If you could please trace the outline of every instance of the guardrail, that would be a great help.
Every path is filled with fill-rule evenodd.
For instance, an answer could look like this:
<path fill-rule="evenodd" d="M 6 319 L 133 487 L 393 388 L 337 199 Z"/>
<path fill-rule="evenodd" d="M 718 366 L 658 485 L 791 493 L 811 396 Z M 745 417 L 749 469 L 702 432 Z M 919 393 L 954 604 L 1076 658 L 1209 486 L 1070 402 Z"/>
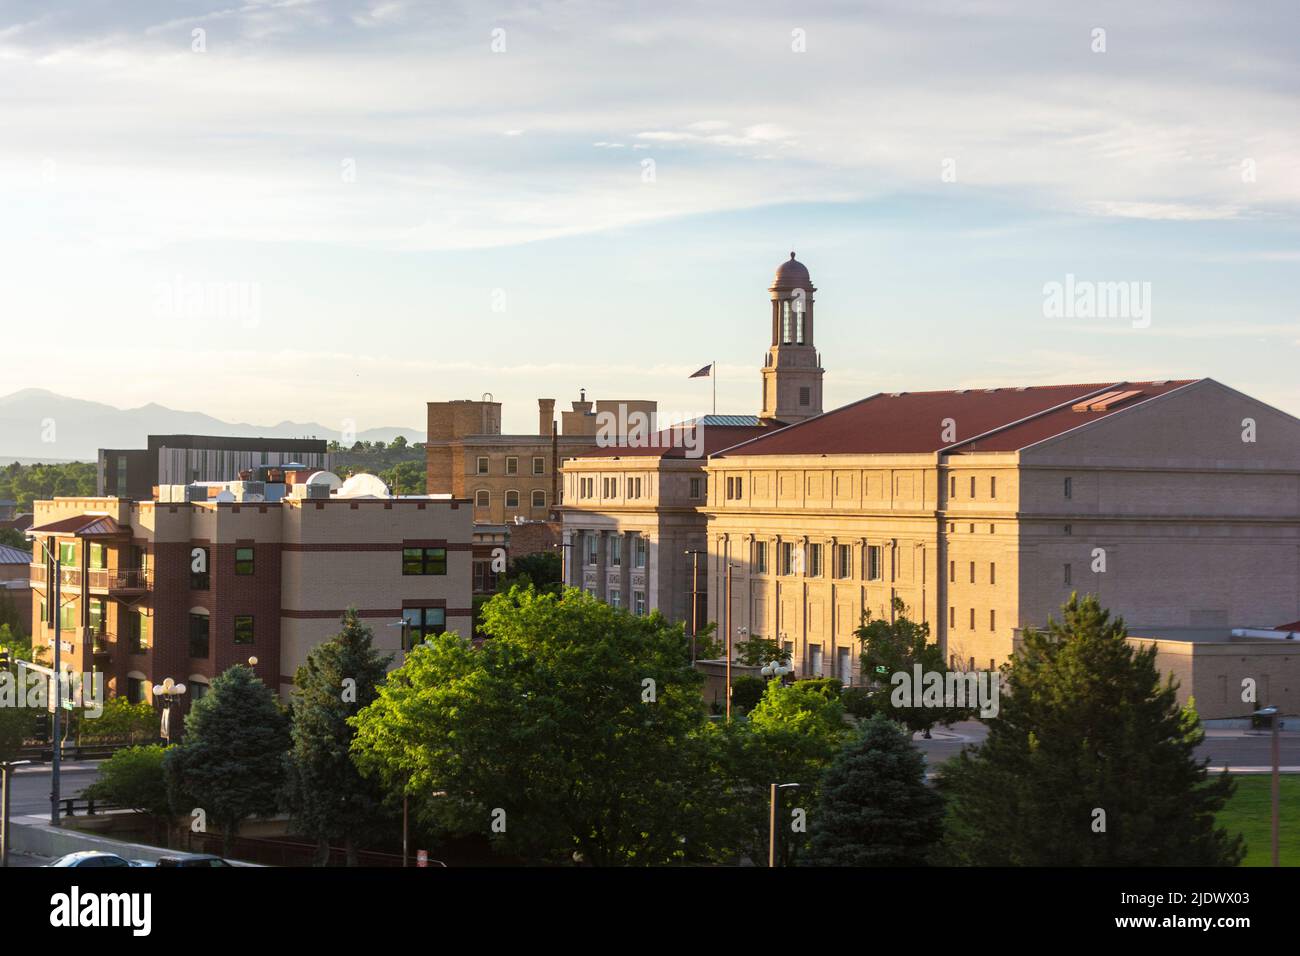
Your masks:
<path fill-rule="evenodd" d="M 92 816 L 96 815 L 97 810 L 102 811 L 128 809 L 115 804 L 95 800 L 94 798 L 72 797 L 61 800 L 61 816 L 68 817 L 75 817 L 77 809 L 81 809 L 86 816 Z"/>

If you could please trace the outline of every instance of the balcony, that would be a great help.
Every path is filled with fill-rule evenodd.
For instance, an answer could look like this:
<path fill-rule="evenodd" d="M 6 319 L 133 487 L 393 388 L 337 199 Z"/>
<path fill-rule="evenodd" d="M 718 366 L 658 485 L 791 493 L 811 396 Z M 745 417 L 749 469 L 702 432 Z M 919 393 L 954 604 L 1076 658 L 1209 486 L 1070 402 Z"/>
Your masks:
<path fill-rule="evenodd" d="M 147 569 L 135 568 L 120 568 L 111 572 L 102 572 L 106 577 L 105 589 L 112 595 L 121 594 L 140 594 L 152 589 L 152 575 Z M 91 586 L 96 586 L 92 579 Z"/>
<path fill-rule="evenodd" d="M 115 639 L 113 635 L 107 632 L 105 626 L 86 628 L 87 637 L 92 641 L 93 659 L 97 670 L 111 663 L 111 649 Z"/>

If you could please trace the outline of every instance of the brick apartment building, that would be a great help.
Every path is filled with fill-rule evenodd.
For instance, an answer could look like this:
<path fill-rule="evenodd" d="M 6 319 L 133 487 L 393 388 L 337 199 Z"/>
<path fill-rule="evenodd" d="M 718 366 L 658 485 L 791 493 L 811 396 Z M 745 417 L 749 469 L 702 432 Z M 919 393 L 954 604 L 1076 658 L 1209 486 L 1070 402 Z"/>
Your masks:
<path fill-rule="evenodd" d="M 34 535 L 62 558 L 62 660 L 70 670 L 104 672 L 109 693 L 150 700 L 152 685 L 170 676 L 201 696 L 214 676 L 255 656 L 257 675 L 284 695 L 311 648 L 337 633 L 339 617 L 352 604 L 374 631 L 376 647 L 400 656 L 404 631 L 409 642 L 445 629 L 470 634 L 471 512 L 467 502 L 447 497 L 309 496 L 302 488 L 276 501 L 240 498 L 239 482 L 217 500 L 133 501 L 122 498 L 64 498 L 36 502 Z M 38 545 L 30 570 L 36 641 L 53 642 L 52 565 Z"/>
<path fill-rule="evenodd" d="M 154 487 L 195 482 L 235 480 L 241 471 L 266 466 L 302 465 L 313 471 L 329 469 L 330 465 L 326 441 L 317 439 L 255 438 L 176 434 L 147 436 L 147 449 L 98 449 L 96 495 L 150 500 Z"/>

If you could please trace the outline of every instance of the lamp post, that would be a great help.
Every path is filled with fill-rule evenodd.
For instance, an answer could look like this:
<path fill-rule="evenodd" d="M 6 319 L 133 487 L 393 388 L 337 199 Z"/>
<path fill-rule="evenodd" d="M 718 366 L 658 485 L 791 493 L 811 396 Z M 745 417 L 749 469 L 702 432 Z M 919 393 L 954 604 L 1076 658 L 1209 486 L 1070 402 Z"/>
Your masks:
<path fill-rule="evenodd" d="M 780 807 L 780 791 L 787 789 L 798 789 L 801 785 L 797 783 L 775 784 L 771 785 L 770 796 L 770 821 L 769 844 L 769 868 L 773 868 L 779 865 L 778 860 L 779 841 L 778 832 L 778 819 Z"/>
<path fill-rule="evenodd" d="M 409 796 L 404 786 L 402 805 L 402 868 L 408 867 L 409 853 L 409 811 L 408 804 Z M 409 649 L 408 638 L 410 622 L 404 617 L 385 626 L 392 627 L 402 627 L 401 643 L 404 655 Z"/>
<path fill-rule="evenodd" d="M 696 662 L 697 650 L 698 618 L 698 557 L 702 554 L 707 554 L 707 551 L 699 549 L 688 549 L 683 553 L 692 557 L 692 585 L 691 589 L 692 601 L 692 665 Z"/>
<path fill-rule="evenodd" d="M 1271 754 L 1272 760 L 1271 783 L 1271 819 L 1272 867 L 1280 867 L 1279 838 L 1280 752 L 1279 733 L 1280 708 L 1271 705 L 1259 709 L 1254 713 L 1254 717 L 1269 717 L 1271 727 Z"/>
<path fill-rule="evenodd" d="M 51 730 L 51 826 L 60 827 L 61 714 L 62 706 L 61 633 L 61 582 L 62 570 L 60 558 L 50 552 L 45 540 L 29 532 L 25 537 L 40 545 L 46 556 L 47 562 L 53 562 L 54 569 L 53 596 L 51 610 L 54 616 L 54 627 L 55 635 L 53 660 L 55 704 L 52 715 Z"/>
<path fill-rule="evenodd" d="M 162 703 L 162 712 L 160 728 L 160 735 L 169 745 L 171 741 L 170 728 L 170 715 L 173 704 L 186 692 L 186 684 L 175 682 L 172 678 L 168 677 L 160 684 L 153 685 L 153 691 L 156 698 L 160 698 Z"/>

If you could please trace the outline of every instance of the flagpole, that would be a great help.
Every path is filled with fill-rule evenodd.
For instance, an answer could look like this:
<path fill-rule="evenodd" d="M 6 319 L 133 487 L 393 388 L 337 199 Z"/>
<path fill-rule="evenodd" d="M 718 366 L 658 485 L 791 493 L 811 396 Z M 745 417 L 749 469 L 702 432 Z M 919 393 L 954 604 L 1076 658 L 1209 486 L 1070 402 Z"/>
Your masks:
<path fill-rule="evenodd" d="M 716 361 L 714 361 L 711 376 L 713 384 L 713 414 L 717 415 L 716 396 L 716 385 L 717 381 L 716 370 Z"/>

